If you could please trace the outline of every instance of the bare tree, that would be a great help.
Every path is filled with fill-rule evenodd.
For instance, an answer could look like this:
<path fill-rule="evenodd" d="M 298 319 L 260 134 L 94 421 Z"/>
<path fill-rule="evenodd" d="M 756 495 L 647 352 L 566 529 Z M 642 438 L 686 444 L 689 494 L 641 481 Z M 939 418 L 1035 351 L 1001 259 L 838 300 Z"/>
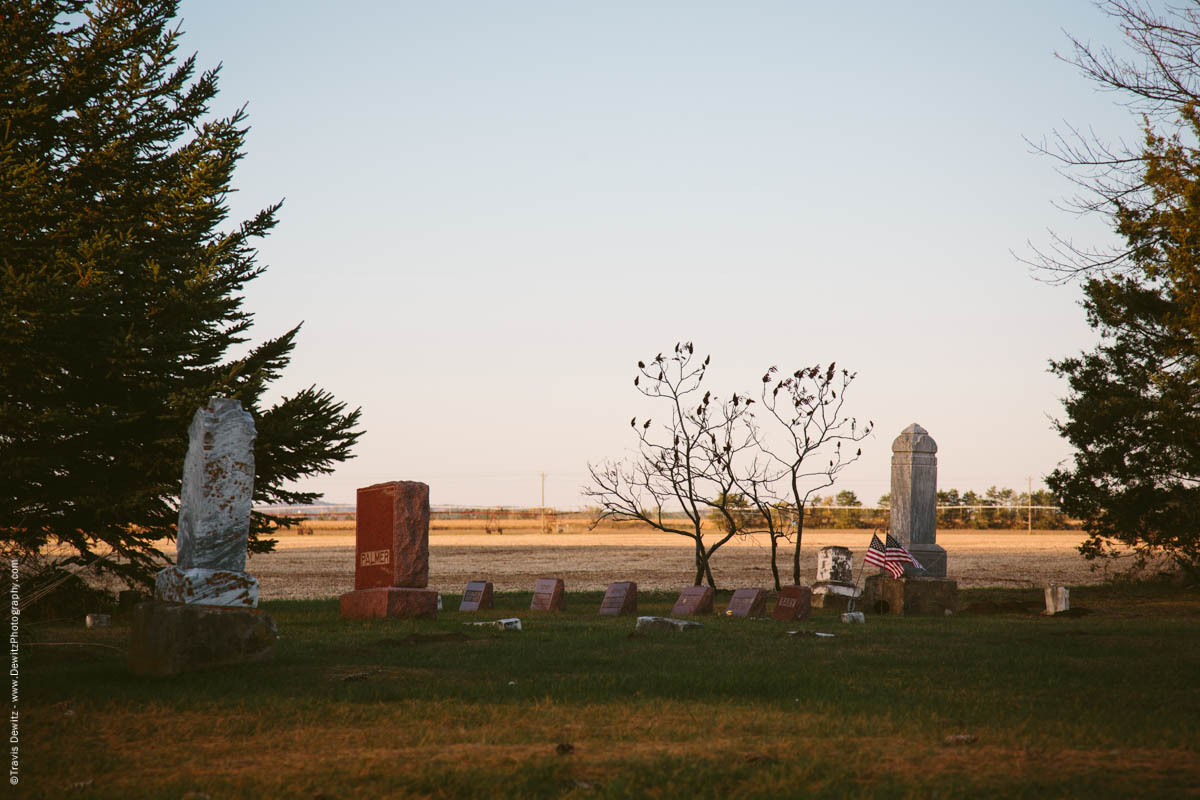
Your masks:
<path fill-rule="evenodd" d="M 843 415 L 846 391 L 856 375 L 831 363 L 826 369 L 816 366 L 800 369 L 783 379 L 776 379 L 777 367 L 771 367 L 762 379 L 762 405 L 771 430 L 755 430 L 755 445 L 770 463 L 749 473 L 737 485 L 748 493 L 769 522 L 772 539 L 772 570 L 778 587 L 776 528 L 771 512 L 787 511 L 793 534 L 792 583 L 800 584 L 800 554 L 802 546 L 805 510 L 813 494 L 834 484 L 838 473 L 861 457 L 861 447 L 850 456 L 843 443 L 855 444 L 868 436 L 873 428 L 873 421 L 860 428 L 855 418 Z"/>
<path fill-rule="evenodd" d="M 1153 190 L 1146 181 L 1147 169 L 1158 147 L 1167 142 L 1194 151 L 1196 147 L 1195 120 L 1200 102 L 1200 3 L 1193 2 L 1156 11 L 1152 5 L 1138 0 L 1103 0 L 1096 5 L 1116 22 L 1130 51 L 1126 56 L 1069 35 L 1072 52 L 1058 55 L 1104 89 L 1121 94 L 1121 102 L 1143 118 L 1143 136 L 1136 143 L 1104 141 L 1092 131 L 1073 127 L 1054 131 L 1049 140 L 1034 144 L 1036 150 L 1057 160 L 1060 172 L 1078 187 L 1080 193 L 1066 200 L 1066 209 L 1079 214 L 1138 215 L 1176 199 Z M 1106 246 L 1079 245 L 1070 238 L 1051 232 L 1051 243 L 1045 248 L 1033 248 L 1034 257 L 1026 261 L 1038 267 L 1053 283 L 1098 275 L 1121 275 L 1138 270 L 1137 259 L 1144 259 L 1146 248 L 1137 249 L 1129 244 Z"/>
<path fill-rule="evenodd" d="M 669 409 L 669 420 L 655 428 L 651 420 L 630 420 L 638 441 L 637 455 L 629 460 L 589 467 L 592 483 L 583 492 L 600 503 L 597 520 L 638 521 L 662 531 L 687 536 L 695 543 L 696 585 L 705 580 L 715 586 L 709 562 L 714 553 L 735 536 L 764 533 L 770 538 L 772 572 L 776 589 L 781 585 L 777 558 L 780 539 L 794 543 L 792 581 L 798 585 L 805 509 L 814 493 L 834 484 L 837 474 L 860 457 L 861 448 L 851 456 L 842 444 L 859 442 L 871 433 L 872 422 L 861 428 L 854 418 L 843 416 L 845 393 L 855 376 L 830 364 L 826 370 L 816 366 L 795 371 L 790 377 L 775 380 L 775 366 L 763 377 L 762 404 L 770 430 L 762 430 L 750 408 L 755 400 L 737 393 L 720 403 L 702 385 L 710 359 L 695 364 L 692 343 L 676 345 L 673 356 L 659 355 L 648 364 L 639 361 L 635 384 L 644 396 L 662 401 Z M 703 523 L 705 516 L 716 522 L 715 541 L 705 545 Z"/>
<path fill-rule="evenodd" d="M 672 355 L 659 354 L 648 363 L 638 362 L 638 375 L 633 382 L 642 394 L 665 405 L 666 421 L 656 426 L 649 417 L 640 423 L 636 416 L 630 421 L 637 438 L 637 452 L 631 459 L 588 466 L 592 482 L 583 491 L 598 503 L 600 511 L 594 524 L 604 519 L 642 522 L 658 530 L 691 538 L 694 544 L 696 586 L 705 581 L 715 588 L 710 562 L 715 552 L 740 532 L 744 519 L 737 506 L 735 483 L 732 477 L 742 456 L 753 445 L 754 435 L 748 423 L 750 399 L 736 394 L 722 403 L 702 387 L 710 357 L 697 364 L 691 342 L 676 344 Z M 704 540 L 703 518 L 713 512 L 726 522 L 707 545 Z"/>
<path fill-rule="evenodd" d="M 773 482 L 769 464 L 755 460 L 745 472 L 739 476 L 738 485 L 745 492 L 746 498 L 758 514 L 745 527 L 744 534 L 766 534 L 769 540 L 771 568 L 775 591 L 782 589 L 778 563 L 779 541 L 784 540 L 790 541 L 794 529 L 794 508 L 789 502 L 779 500 L 772 486 Z"/>

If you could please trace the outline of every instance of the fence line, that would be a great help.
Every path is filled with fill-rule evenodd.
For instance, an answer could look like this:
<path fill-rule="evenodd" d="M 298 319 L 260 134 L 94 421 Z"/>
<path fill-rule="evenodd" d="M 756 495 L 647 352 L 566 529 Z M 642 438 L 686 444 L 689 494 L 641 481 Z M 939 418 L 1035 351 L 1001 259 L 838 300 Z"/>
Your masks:
<path fill-rule="evenodd" d="M 1064 517 L 1059 506 L 1013 504 L 1009 505 L 937 505 L 937 522 L 939 527 L 996 528 L 1038 527 L 1044 529 L 1070 528 L 1074 523 Z M 588 509 L 564 509 L 506 506 L 436 506 L 431 509 L 431 518 L 445 520 L 479 520 L 490 528 L 502 520 L 541 519 L 544 528 L 548 518 L 591 517 L 595 512 Z M 829 527 L 863 528 L 886 527 L 890 520 L 890 506 L 818 505 L 805 507 L 805 526 L 814 528 Z M 356 510 L 355 504 L 318 504 L 287 506 L 256 506 L 253 510 L 278 516 L 298 517 L 304 519 L 354 519 Z M 683 517 L 682 511 L 665 515 Z M 743 513 L 755 513 L 750 509 L 743 509 Z"/>

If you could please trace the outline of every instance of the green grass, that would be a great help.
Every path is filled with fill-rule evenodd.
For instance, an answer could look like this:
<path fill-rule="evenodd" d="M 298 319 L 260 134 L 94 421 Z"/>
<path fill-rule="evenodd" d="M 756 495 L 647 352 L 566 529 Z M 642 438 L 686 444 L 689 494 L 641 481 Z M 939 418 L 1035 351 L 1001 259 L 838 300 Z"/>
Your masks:
<path fill-rule="evenodd" d="M 119 652 L 93 647 L 29 646 L 23 651 L 21 788 L 31 797 L 181 797 L 190 791 L 226 797 L 913 797 L 1180 796 L 1200 787 L 1195 731 L 1200 730 L 1200 596 L 1162 586 L 1076 587 L 1071 603 L 1090 614 L 1050 618 L 1017 610 L 939 618 L 870 617 L 864 626 L 842 625 L 836 615 L 820 612 L 801 623 L 711 617 L 700 632 L 634 635 L 632 618 L 599 618 L 600 593 L 570 593 L 565 614 L 530 614 L 528 594 L 499 594 L 495 612 L 443 612 L 436 621 L 340 620 L 336 601 L 266 603 L 282 634 L 273 662 L 157 680 L 131 676 Z M 124 644 L 128 629 L 46 625 L 31 628 L 33 640 Z M 960 607 L 1015 609 L 1041 602 L 1036 591 L 960 591 Z M 521 616 L 525 631 L 506 633 L 461 624 L 506 616 Z M 667 614 L 675 595 L 641 593 L 639 613 Z M 833 639 L 786 634 L 796 630 L 834 632 Z M 956 733 L 976 737 L 969 745 L 945 744 Z M 457 608 L 459 598 L 445 595 L 446 609 Z"/>

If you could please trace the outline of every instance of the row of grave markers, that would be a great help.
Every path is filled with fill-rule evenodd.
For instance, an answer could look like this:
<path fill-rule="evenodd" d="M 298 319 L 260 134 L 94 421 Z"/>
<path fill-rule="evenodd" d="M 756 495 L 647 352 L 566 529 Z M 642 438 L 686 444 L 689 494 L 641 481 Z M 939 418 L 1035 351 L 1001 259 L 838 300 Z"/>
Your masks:
<path fill-rule="evenodd" d="M 788 586 L 781 589 L 771 616 L 775 619 L 790 621 L 809 619 L 811 612 L 812 588 L 807 586 Z M 637 582 L 614 582 L 608 586 L 601 604 L 599 614 L 609 616 L 635 615 L 637 611 Z M 743 588 L 735 591 L 725 611 L 726 616 L 749 617 L 766 617 L 767 591 L 756 588 Z M 541 578 L 536 581 L 530 611 L 565 611 L 565 584 L 561 578 Z M 692 586 L 683 590 L 671 612 L 673 617 L 682 617 L 713 613 L 713 589 L 705 586 Z M 471 581 L 466 586 L 459 608 L 460 613 L 493 609 L 494 584 L 489 581 Z"/>
<path fill-rule="evenodd" d="M 395 617 L 435 617 L 439 603 L 437 591 L 428 588 L 429 554 L 429 487 L 421 482 L 397 481 L 360 488 L 357 493 L 355 573 L 354 590 L 340 596 L 340 614 L 346 618 Z M 782 588 L 771 617 L 782 620 L 802 620 L 810 617 L 813 600 L 813 587 L 796 585 Z M 630 581 L 610 584 L 600 607 L 600 614 L 613 616 L 637 614 L 637 583 Z M 755 588 L 736 589 L 724 613 L 728 616 L 766 617 L 767 591 Z M 560 578 L 537 579 L 530 611 L 563 611 L 565 600 L 564 581 Z M 672 611 L 672 616 L 690 616 L 713 612 L 713 591 L 710 587 L 695 586 L 684 589 Z M 491 581 L 470 581 L 465 589 L 459 611 L 478 611 L 492 608 L 494 589 Z M 849 550 L 843 558 L 848 574 Z"/>

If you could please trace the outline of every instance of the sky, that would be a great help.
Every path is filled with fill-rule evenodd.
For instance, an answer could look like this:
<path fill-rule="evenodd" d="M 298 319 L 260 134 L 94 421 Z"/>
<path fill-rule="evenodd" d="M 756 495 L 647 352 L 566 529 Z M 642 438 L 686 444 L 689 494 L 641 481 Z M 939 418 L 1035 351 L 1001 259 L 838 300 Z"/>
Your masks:
<path fill-rule="evenodd" d="M 1067 388 L 1047 363 L 1092 346 L 1076 285 L 1050 286 L 1022 261 L 1054 231 L 1093 245 L 1112 240 L 1102 219 L 1080 219 L 1057 208 L 1074 188 L 1033 145 L 1070 126 L 1093 130 L 1104 139 L 1137 138 L 1138 121 L 1054 54 L 1070 52 L 1066 31 L 1094 43 L 1120 44 L 1113 22 L 1084 0 L 978 4 L 943 2 L 892 3 L 248 2 L 183 0 L 181 51 L 222 72 L 212 113 L 225 116 L 245 104 L 251 129 L 230 200 L 234 220 L 283 198 L 279 225 L 258 247 L 266 272 L 245 288 L 257 342 L 304 322 L 291 365 L 275 386 L 281 396 L 315 384 L 363 413 L 356 458 L 300 485 L 334 502 L 353 502 L 356 487 L 391 480 L 424 480 L 435 504 L 538 506 L 545 472 L 545 502 L 562 509 L 582 506 L 588 464 L 631 454 L 630 418 L 656 414 L 632 384 L 636 363 L 685 340 L 713 358 L 708 379 L 716 392 L 757 391 L 767 366 L 792 369 L 832 361 L 858 374 L 845 400 L 848 413 L 876 424 L 859 461 L 840 473 L 838 485 L 870 504 L 888 490 L 891 440 L 915 421 L 938 441 L 940 488 L 1036 487 L 1071 451 L 1051 427 Z"/>

